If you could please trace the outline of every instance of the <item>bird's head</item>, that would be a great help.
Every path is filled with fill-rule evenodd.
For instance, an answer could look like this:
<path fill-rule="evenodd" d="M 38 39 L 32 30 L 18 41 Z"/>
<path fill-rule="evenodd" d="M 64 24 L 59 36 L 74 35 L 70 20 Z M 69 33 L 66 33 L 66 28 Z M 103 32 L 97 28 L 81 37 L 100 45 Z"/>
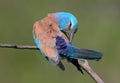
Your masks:
<path fill-rule="evenodd" d="M 65 12 L 56 12 L 58 13 L 54 13 L 55 17 L 56 21 L 57 20 L 60 30 L 66 35 L 70 42 L 71 43 L 74 35 L 76 32 L 78 28 L 78 22 L 76 18 L 73 14 Z"/>

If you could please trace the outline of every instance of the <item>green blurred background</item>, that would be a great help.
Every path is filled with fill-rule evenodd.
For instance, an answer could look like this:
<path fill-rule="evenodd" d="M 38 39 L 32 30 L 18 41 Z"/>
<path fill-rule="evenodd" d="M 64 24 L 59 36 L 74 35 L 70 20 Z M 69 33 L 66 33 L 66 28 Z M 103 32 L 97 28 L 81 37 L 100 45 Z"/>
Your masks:
<path fill-rule="evenodd" d="M 120 26 L 120 0 L 0 0 L 0 43 L 12 43 L 26 45 L 34 45 L 33 39 L 32 36 L 33 23 L 38 20 L 44 17 L 49 13 L 60 11 L 67 11 L 73 13 L 77 18 L 79 22 L 79 29 L 74 38 L 73 43 L 75 45 L 81 48 L 85 48 L 99 50 L 103 51 L 104 55 L 102 59 L 99 62 L 89 61 L 92 67 L 100 76 L 105 82 L 106 83 L 119 83 L 120 81 Z M 74 66 L 69 63 L 67 63 L 64 59 L 63 63 L 65 64 L 66 70 L 67 71 L 62 71 L 52 64 L 47 61 L 40 55 L 38 51 L 34 50 L 22 50 L 12 49 L 0 48 L 0 83 L 95 83 L 87 73 L 86 72 L 83 76 L 79 71 L 78 72 Z"/>

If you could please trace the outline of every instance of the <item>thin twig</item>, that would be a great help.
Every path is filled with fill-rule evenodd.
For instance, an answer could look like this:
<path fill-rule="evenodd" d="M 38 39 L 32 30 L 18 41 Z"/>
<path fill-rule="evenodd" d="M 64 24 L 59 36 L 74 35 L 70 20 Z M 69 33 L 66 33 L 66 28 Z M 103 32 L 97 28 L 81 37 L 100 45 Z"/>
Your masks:
<path fill-rule="evenodd" d="M 9 48 L 22 49 L 39 49 L 35 46 L 23 45 L 10 44 L 0 44 L 0 48 Z"/>
<path fill-rule="evenodd" d="M 87 60 L 81 61 L 80 60 L 78 61 L 80 65 L 92 78 L 92 79 L 96 81 L 96 83 L 104 83 L 104 82 L 93 70 L 89 65 Z"/>
<path fill-rule="evenodd" d="M 90 75 L 93 80 L 95 80 L 96 83 L 104 83 L 104 82 L 92 69 L 89 65 L 87 60 L 83 61 L 80 61 L 79 59 L 79 63 L 82 68 Z M 0 44 L 0 48 L 9 48 L 22 49 L 27 49 L 31 50 L 31 49 L 35 50 L 39 49 L 35 46 L 23 45 L 9 44 Z"/>

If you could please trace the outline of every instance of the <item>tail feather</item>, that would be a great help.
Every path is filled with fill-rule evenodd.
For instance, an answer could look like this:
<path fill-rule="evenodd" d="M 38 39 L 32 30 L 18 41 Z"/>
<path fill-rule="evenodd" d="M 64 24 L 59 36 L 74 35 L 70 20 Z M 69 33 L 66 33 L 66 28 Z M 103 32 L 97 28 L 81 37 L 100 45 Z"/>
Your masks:
<path fill-rule="evenodd" d="M 68 45 L 68 57 L 82 60 L 82 59 L 85 60 L 83 59 L 92 60 L 97 60 L 97 61 L 102 58 L 102 54 L 103 56 L 102 52 L 93 50 L 84 49 L 80 48 L 82 49 L 78 49 L 77 47 L 70 45 Z"/>
<path fill-rule="evenodd" d="M 64 71 L 65 69 L 65 68 L 61 61 L 56 65 L 60 68 L 60 69 Z"/>
<path fill-rule="evenodd" d="M 83 60 L 96 60 L 96 61 L 100 59 L 101 59 L 103 54 L 99 51 L 84 49 L 80 48 L 82 49 L 80 49 L 68 43 L 60 36 L 56 36 L 56 47 L 60 56 L 65 57 L 76 59 Z"/>
<path fill-rule="evenodd" d="M 84 74 L 80 65 L 79 64 L 77 59 L 72 59 L 71 62 L 78 70 L 79 71 L 83 74 Z"/>

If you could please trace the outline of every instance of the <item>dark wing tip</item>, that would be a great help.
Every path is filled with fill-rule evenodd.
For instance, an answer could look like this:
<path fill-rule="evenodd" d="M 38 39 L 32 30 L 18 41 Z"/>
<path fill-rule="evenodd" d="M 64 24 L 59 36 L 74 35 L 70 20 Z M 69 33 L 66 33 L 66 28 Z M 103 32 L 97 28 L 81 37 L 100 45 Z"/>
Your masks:
<path fill-rule="evenodd" d="M 94 60 L 98 61 L 103 57 L 103 53 L 101 51 L 95 50 L 84 49 L 80 49 L 78 50 L 81 55 L 81 58 L 84 58 L 88 60 Z"/>
<path fill-rule="evenodd" d="M 65 68 L 61 61 L 56 65 L 60 68 L 60 69 L 64 71 L 65 69 Z"/>
<path fill-rule="evenodd" d="M 80 71 L 83 75 L 84 73 L 81 66 L 79 64 L 77 59 L 71 59 L 71 63 L 79 70 L 77 71 Z"/>

